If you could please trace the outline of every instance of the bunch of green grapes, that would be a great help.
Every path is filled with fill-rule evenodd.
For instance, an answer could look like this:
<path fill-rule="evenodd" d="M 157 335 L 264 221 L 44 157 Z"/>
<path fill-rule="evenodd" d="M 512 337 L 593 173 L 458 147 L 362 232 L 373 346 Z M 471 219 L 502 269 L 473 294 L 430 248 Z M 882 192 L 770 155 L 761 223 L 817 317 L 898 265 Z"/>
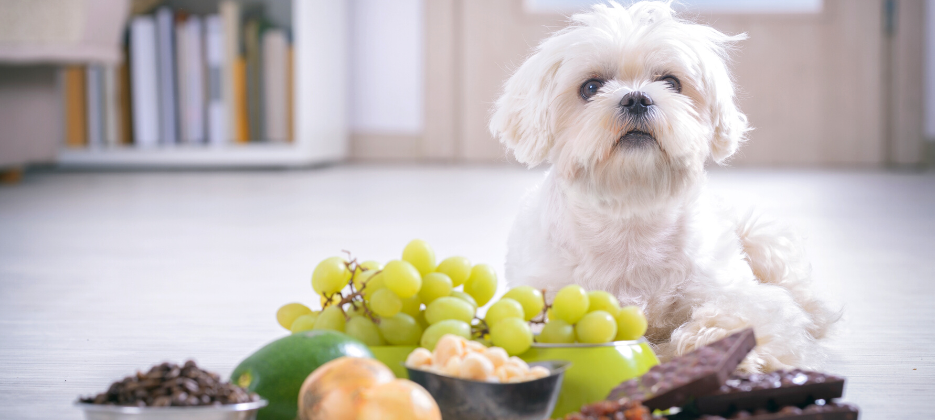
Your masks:
<path fill-rule="evenodd" d="M 489 302 L 497 289 L 497 273 L 487 264 L 472 265 L 469 259 L 459 256 L 449 257 L 437 264 L 434 251 L 425 241 L 417 239 L 407 244 L 403 251 L 401 259 L 390 261 L 383 265 L 375 261 L 358 262 L 340 257 L 327 258 L 319 263 L 312 274 L 312 287 L 321 299 L 323 310 L 315 311 L 299 303 L 286 304 L 277 311 L 277 320 L 284 328 L 297 332 L 314 329 L 329 329 L 343 332 L 369 345 L 419 345 L 433 350 L 436 342 L 445 334 L 453 334 L 468 338 L 480 338 L 484 335 L 482 323 L 475 315 L 478 309 Z"/>
<path fill-rule="evenodd" d="M 645 334 L 647 322 L 642 310 L 636 306 L 620 307 L 618 300 L 612 295 L 603 291 L 586 292 L 580 285 L 569 285 L 558 291 L 551 306 L 547 306 L 542 292 L 529 286 L 520 286 L 510 290 L 488 309 L 485 319 L 492 343 L 507 350 L 511 354 L 520 354 L 531 348 L 532 342 L 562 344 L 581 343 L 594 344 L 622 340 L 634 340 Z M 534 337 L 530 323 L 544 324 L 540 333 Z"/>

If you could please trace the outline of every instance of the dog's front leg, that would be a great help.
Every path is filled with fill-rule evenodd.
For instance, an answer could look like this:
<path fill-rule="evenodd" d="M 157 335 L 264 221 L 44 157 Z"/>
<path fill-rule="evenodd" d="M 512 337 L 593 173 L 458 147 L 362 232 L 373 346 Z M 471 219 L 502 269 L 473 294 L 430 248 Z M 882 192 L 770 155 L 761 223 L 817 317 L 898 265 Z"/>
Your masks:
<path fill-rule="evenodd" d="M 792 368 L 806 368 L 815 362 L 820 353 L 817 345 L 807 330 L 811 322 L 809 315 L 795 301 L 787 290 L 777 286 L 743 282 L 742 285 L 733 285 L 722 290 L 720 296 L 713 297 L 693 310 L 690 320 L 674 331 L 669 342 L 659 346 L 660 355 L 665 359 L 684 354 L 718 340 L 744 328 L 753 327 L 756 335 L 757 345 L 740 366 L 742 370 L 753 373 Z"/>

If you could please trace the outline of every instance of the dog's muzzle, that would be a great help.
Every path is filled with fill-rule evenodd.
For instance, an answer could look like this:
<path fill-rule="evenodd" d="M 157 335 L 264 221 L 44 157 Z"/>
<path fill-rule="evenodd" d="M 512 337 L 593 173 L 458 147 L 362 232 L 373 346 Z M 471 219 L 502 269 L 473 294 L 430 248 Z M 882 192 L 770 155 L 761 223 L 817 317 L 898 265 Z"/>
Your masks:
<path fill-rule="evenodd" d="M 634 117 L 641 117 L 647 113 L 650 107 L 654 104 L 651 98 L 645 93 L 637 91 L 633 91 L 624 95 L 620 102 L 620 106 L 626 114 L 629 114 Z"/>
<path fill-rule="evenodd" d="M 620 115 L 624 122 L 624 126 L 628 129 L 624 135 L 622 135 L 616 144 L 639 147 L 655 143 L 655 138 L 650 127 L 649 120 L 652 114 L 653 100 L 647 94 L 637 91 L 632 91 L 623 96 L 619 103 L 620 109 Z"/>

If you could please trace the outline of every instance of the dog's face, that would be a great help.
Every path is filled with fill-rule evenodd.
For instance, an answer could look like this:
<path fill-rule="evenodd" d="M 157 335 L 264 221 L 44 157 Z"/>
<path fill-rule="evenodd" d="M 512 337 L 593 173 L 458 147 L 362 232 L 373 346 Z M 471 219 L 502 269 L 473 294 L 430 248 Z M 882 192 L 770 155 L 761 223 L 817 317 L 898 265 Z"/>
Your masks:
<path fill-rule="evenodd" d="M 727 46 L 742 37 L 729 37 L 709 27 L 677 20 L 667 2 L 641 2 L 626 8 L 615 4 L 595 6 L 590 12 L 572 17 L 573 25 L 547 38 L 506 83 L 490 124 L 491 132 L 512 150 L 518 161 L 534 166 L 548 160 L 567 184 L 583 186 L 588 195 L 604 204 L 623 204 L 634 210 L 660 205 L 678 196 L 703 177 L 703 166 L 708 157 L 720 164 L 735 152 L 748 129 L 745 116 L 735 107 L 734 90 L 725 61 Z"/>

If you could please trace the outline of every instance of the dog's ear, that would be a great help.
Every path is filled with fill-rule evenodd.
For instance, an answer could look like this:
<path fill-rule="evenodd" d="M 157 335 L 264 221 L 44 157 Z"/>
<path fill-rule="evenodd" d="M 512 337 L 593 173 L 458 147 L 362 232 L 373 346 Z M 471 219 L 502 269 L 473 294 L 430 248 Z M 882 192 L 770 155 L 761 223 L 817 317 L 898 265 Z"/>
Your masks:
<path fill-rule="evenodd" d="M 491 134 L 512 150 L 516 159 L 530 167 L 534 167 L 546 160 L 554 141 L 549 115 L 555 86 L 555 79 L 563 59 L 557 54 L 549 54 L 547 49 L 540 47 L 537 52 L 527 59 L 505 83 L 503 93 L 496 102 L 489 126 Z"/>
<path fill-rule="evenodd" d="M 746 34 L 728 36 L 710 28 L 706 28 L 714 57 L 710 60 L 705 60 L 705 68 L 708 96 L 711 100 L 709 104 L 709 115 L 712 120 L 713 134 L 710 145 L 710 155 L 712 160 L 719 164 L 724 164 L 737 150 L 746 139 L 746 133 L 751 130 L 746 117 L 737 106 L 734 85 L 727 65 L 728 59 L 728 49 L 733 43 L 746 39 Z"/>

